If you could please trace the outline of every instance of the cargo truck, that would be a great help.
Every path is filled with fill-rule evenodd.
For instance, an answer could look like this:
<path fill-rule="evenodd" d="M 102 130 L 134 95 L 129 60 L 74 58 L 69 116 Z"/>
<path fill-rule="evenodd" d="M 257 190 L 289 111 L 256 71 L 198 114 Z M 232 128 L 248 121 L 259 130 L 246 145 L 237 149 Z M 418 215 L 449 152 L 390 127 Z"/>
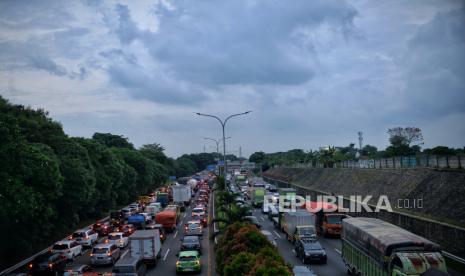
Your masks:
<path fill-rule="evenodd" d="M 158 213 L 155 218 L 156 223 L 161 224 L 163 227 L 167 232 L 171 232 L 175 230 L 176 229 L 177 221 L 177 215 L 175 211 L 169 210 L 165 210 L 163 211 Z"/>
<path fill-rule="evenodd" d="M 306 204 L 304 204 L 303 208 L 314 213 L 316 216 L 316 227 L 317 233 L 323 236 L 329 236 L 340 237 L 342 230 L 342 220 L 348 216 L 345 213 L 339 212 L 337 206 L 323 201 L 313 201 L 309 204 L 311 208 L 307 208 Z M 317 210 L 319 211 L 312 211 Z"/>
<path fill-rule="evenodd" d="M 157 213 L 161 211 L 162 208 L 160 203 L 151 203 L 151 204 L 145 207 L 145 212 L 148 213 L 151 218 L 154 219 Z"/>
<path fill-rule="evenodd" d="M 164 192 L 159 192 L 157 193 L 156 202 L 160 203 L 162 207 L 166 207 L 168 205 L 169 201 L 169 197 L 168 193 Z"/>
<path fill-rule="evenodd" d="M 278 202 L 283 198 L 288 202 L 290 202 L 293 197 L 294 199 L 297 193 L 296 189 L 292 188 L 279 188 L 278 191 L 279 195 Z M 275 227 L 276 225 L 279 229 L 283 229 L 281 227 L 281 218 L 283 213 L 281 212 L 279 212 L 279 214 L 276 220 L 275 221 Z"/>
<path fill-rule="evenodd" d="M 300 210 L 300 209 L 293 212 L 286 212 L 282 213 L 281 220 L 281 227 L 282 231 L 286 234 L 286 238 L 293 243 L 294 243 L 302 238 L 307 238 L 316 239 L 315 218 L 314 214 L 305 210 Z"/>
<path fill-rule="evenodd" d="M 151 230 L 138 230 L 133 233 L 129 238 L 129 253 L 132 258 L 141 259 L 147 264 L 156 265 L 157 263 L 157 259 L 159 259 L 161 255 L 161 247 L 160 234 L 158 229 Z"/>
<path fill-rule="evenodd" d="M 144 215 L 140 214 L 134 214 L 129 217 L 128 218 L 128 224 L 132 224 L 133 225 L 138 229 L 145 229 L 146 223 L 146 218 Z"/>
<path fill-rule="evenodd" d="M 436 244 L 426 239 L 394 225 L 375 218 L 358 217 L 356 218 L 347 218 L 343 220 L 342 235 L 342 257 L 349 274 L 362 275 L 390 276 L 401 275 L 418 276 L 427 274 L 433 270 L 437 270 L 447 273 L 446 263 L 441 253 L 441 248 Z"/>
<path fill-rule="evenodd" d="M 256 207 L 260 207 L 262 206 L 264 201 L 265 189 L 263 188 L 259 188 L 255 187 L 254 189 L 253 187 L 252 198 L 253 206 Z"/>
<path fill-rule="evenodd" d="M 188 206 L 190 204 L 191 196 L 191 192 L 192 190 L 190 186 L 188 185 L 173 185 L 172 187 L 171 185 L 173 196 L 173 202 L 176 203 L 184 203 L 185 206 Z"/>

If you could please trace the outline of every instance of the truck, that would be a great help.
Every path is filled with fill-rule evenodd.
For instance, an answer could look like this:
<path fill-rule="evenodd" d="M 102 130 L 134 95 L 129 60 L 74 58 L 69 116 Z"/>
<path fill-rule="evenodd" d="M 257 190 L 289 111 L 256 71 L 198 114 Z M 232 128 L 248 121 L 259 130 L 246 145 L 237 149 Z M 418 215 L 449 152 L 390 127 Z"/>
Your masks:
<path fill-rule="evenodd" d="M 141 206 L 145 206 L 149 204 L 151 202 L 152 198 L 149 196 L 139 196 L 137 201 Z"/>
<path fill-rule="evenodd" d="M 281 227 L 282 231 L 286 234 L 286 238 L 293 243 L 294 243 L 302 238 L 309 238 L 316 239 L 315 218 L 314 214 L 305 210 L 298 209 L 294 212 L 284 212 L 281 217 Z"/>
<path fill-rule="evenodd" d="M 337 206 L 323 201 L 311 201 L 309 205 L 312 208 L 307 208 L 306 202 L 303 207 L 303 208 L 313 212 L 316 216 L 316 230 L 319 235 L 327 236 L 340 237 L 342 230 L 342 220 L 348 216 L 345 213 L 339 212 Z M 319 211 L 312 211 L 317 210 Z"/>
<path fill-rule="evenodd" d="M 394 225 L 375 218 L 361 217 L 356 217 L 352 218 L 347 218 L 342 221 L 342 259 L 347 269 L 348 273 L 358 275 L 377 275 L 381 276 L 404 275 L 425 275 L 436 270 L 447 273 L 445 260 L 441 253 L 440 246 L 426 239 Z"/>
<path fill-rule="evenodd" d="M 198 188 L 198 181 L 192 178 L 187 181 L 187 185 L 189 185 L 194 192 L 197 192 Z"/>
<path fill-rule="evenodd" d="M 253 206 L 256 207 L 260 207 L 262 206 L 264 201 L 265 189 L 260 187 L 254 187 L 252 194 L 252 198 Z"/>
<path fill-rule="evenodd" d="M 150 215 L 152 219 L 154 219 L 157 213 L 161 211 L 162 208 L 160 203 L 152 203 L 145 207 L 145 212 L 149 214 Z"/>
<path fill-rule="evenodd" d="M 128 218 L 128 224 L 132 224 L 133 225 L 138 229 L 144 229 L 146 224 L 146 218 L 144 215 L 140 214 L 134 214 L 129 217 Z"/>
<path fill-rule="evenodd" d="M 138 230 L 133 233 L 129 238 L 129 253 L 132 258 L 141 259 L 147 264 L 152 265 L 157 265 L 157 259 L 159 259 L 161 255 L 161 248 L 160 233 L 158 229 L 154 229 L 152 230 Z"/>
<path fill-rule="evenodd" d="M 296 196 L 297 192 L 297 190 L 293 188 L 278 188 L 278 192 L 279 196 L 277 201 L 278 205 L 280 201 L 282 199 L 284 199 L 289 202 Z M 282 229 L 281 223 L 281 219 L 283 212 L 279 212 L 279 214 L 277 218 L 274 222 L 277 227 L 277 228 Z"/>
<path fill-rule="evenodd" d="M 169 201 L 169 196 L 167 192 L 157 192 L 156 202 L 158 202 L 160 203 L 162 207 L 166 207 L 168 205 Z"/>
<path fill-rule="evenodd" d="M 188 206 L 190 203 L 191 198 L 192 194 L 192 190 L 190 186 L 188 185 L 184 185 L 180 184 L 182 185 L 174 185 L 170 188 L 172 188 L 173 196 L 173 202 L 176 203 L 184 203 L 185 206 Z"/>
<path fill-rule="evenodd" d="M 177 221 L 177 215 L 175 211 L 169 210 L 165 210 L 163 211 L 158 213 L 155 218 L 156 223 L 161 224 L 166 231 L 168 232 L 172 232 L 176 229 Z"/>

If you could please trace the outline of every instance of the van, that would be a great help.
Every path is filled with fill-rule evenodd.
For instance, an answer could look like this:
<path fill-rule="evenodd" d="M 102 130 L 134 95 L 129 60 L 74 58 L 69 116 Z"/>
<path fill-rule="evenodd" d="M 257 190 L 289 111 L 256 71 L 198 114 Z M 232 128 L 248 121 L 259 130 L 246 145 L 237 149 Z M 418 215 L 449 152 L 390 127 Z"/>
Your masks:
<path fill-rule="evenodd" d="M 119 260 L 113 267 L 113 268 L 112 272 L 114 276 L 144 276 L 146 273 L 147 269 L 145 264 L 142 259 L 132 258 L 131 256 L 127 256 L 124 258 Z"/>

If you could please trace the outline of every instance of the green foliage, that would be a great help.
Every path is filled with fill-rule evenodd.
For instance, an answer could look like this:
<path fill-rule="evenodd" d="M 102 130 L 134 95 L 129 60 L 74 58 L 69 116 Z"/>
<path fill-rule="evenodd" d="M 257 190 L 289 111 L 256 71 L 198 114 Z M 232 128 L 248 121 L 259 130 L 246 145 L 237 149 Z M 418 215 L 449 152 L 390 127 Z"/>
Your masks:
<path fill-rule="evenodd" d="M 279 255 L 275 249 L 264 235 L 260 233 L 256 227 L 247 223 L 235 223 L 227 227 L 224 234 L 220 239 L 216 249 L 216 257 L 217 271 L 222 275 L 292 275 L 283 258 Z"/>
<path fill-rule="evenodd" d="M 141 150 L 137 150 L 124 137 L 107 133 L 96 133 L 92 139 L 68 137 L 63 131 L 61 125 L 49 118 L 47 112 L 10 104 L 0 96 L 0 220 L 3 224 L 0 228 L 0 236 L 7 237 L 0 248 L 0 266 L 10 265 L 21 258 L 36 252 L 63 235 L 74 230 L 77 225 L 83 221 L 101 218 L 109 210 L 134 200 L 136 196 L 146 193 L 164 183 L 167 178 L 167 172 L 173 171 L 173 161 L 164 156 L 163 147 L 157 144 L 146 145 Z"/>

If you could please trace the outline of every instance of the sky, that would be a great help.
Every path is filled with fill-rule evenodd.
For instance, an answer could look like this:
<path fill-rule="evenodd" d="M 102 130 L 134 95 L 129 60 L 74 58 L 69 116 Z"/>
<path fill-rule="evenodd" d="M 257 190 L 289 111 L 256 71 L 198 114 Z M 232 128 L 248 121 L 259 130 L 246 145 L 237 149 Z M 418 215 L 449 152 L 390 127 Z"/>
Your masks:
<path fill-rule="evenodd" d="M 202 138 L 222 138 L 221 126 L 215 119 L 197 116 L 195 112 L 211 114 L 224 118 L 229 115 L 251 110 L 250 114 L 233 118 L 226 123 L 227 151 L 238 156 L 240 147 L 245 157 L 256 151 L 275 152 L 298 148 L 308 150 L 330 145 L 343 146 L 358 142 L 357 131 L 364 132 L 364 142 L 382 149 L 388 145 L 388 127 L 418 127 L 422 129 L 426 148 L 441 145 L 464 147 L 465 141 L 465 1 L 427 0 L 393 1 L 347 0 L 252 0 L 56 1 L 16 1 L 1 0 L 0 5 L 0 95 L 13 103 L 49 110 L 51 117 L 61 122 L 67 135 L 89 137 L 96 132 L 108 132 L 125 136 L 137 146 L 154 142 L 162 144 L 169 156 L 176 157 L 182 154 L 216 150 L 215 144 Z"/>

